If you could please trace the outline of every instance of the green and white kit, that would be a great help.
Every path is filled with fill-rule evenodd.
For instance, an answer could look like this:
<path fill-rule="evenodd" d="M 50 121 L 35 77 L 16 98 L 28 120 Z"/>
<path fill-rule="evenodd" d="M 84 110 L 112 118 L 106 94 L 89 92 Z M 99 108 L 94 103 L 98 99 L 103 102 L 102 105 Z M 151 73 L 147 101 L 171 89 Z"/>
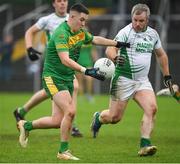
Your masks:
<path fill-rule="evenodd" d="M 115 38 L 116 41 L 125 42 L 130 43 L 130 48 L 123 48 L 119 49 L 118 54 L 125 57 L 126 61 L 124 65 L 122 66 L 116 65 L 116 70 L 111 82 L 111 92 L 112 98 L 117 99 L 124 100 L 130 98 L 137 90 L 148 89 L 153 90 L 148 78 L 148 75 L 150 67 L 152 54 L 154 49 L 158 49 L 161 48 L 161 42 L 158 33 L 152 28 L 148 26 L 144 31 L 140 32 L 135 32 L 133 28 L 131 23 L 119 31 Z M 128 80 L 129 82 L 131 84 L 128 84 Z"/>

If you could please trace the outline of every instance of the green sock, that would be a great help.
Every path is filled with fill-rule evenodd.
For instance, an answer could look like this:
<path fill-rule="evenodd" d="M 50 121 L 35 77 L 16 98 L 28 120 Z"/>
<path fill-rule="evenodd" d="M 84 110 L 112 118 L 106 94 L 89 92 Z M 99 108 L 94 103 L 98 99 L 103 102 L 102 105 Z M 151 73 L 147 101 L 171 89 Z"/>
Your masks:
<path fill-rule="evenodd" d="M 68 150 L 68 142 L 62 142 L 60 143 L 60 147 L 59 151 L 60 153 L 64 152 Z"/>
<path fill-rule="evenodd" d="M 152 145 L 151 144 L 151 143 L 150 139 L 145 138 L 141 138 L 140 143 L 140 147 L 144 147 Z"/>
<path fill-rule="evenodd" d="M 30 131 L 34 128 L 33 127 L 32 122 L 28 121 L 26 123 L 25 121 L 24 128 L 25 130 Z"/>
<path fill-rule="evenodd" d="M 72 127 L 72 128 L 76 128 L 75 120 L 74 122 L 73 120 Z"/>
<path fill-rule="evenodd" d="M 99 119 L 100 115 L 99 112 L 96 116 L 96 121 L 95 121 L 99 127 L 100 126 L 102 125 L 102 124 Z"/>
<path fill-rule="evenodd" d="M 22 107 L 18 108 L 19 115 L 20 114 L 23 118 L 25 116 L 27 112 L 25 111 L 24 107 Z"/>

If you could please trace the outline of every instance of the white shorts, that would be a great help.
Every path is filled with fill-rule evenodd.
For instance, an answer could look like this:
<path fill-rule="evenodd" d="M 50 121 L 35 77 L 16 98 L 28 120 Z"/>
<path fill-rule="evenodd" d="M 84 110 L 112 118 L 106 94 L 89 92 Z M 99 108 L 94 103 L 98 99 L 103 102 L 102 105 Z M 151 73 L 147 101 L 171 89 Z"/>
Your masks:
<path fill-rule="evenodd" d="M 151 83 L 150 83 L 148 78 L 146 78 L 142 80 L 136 80 L 129 79 L 125 77 L 120 76 L 115 83 L 111 81 L 111 83 L 110 92 L 112 100 L 120 100 L 122 101 L 127 100 L 133 97 L 136 92 L 142 90 L 149 90 L 153 91 L 153 89 Z"/>

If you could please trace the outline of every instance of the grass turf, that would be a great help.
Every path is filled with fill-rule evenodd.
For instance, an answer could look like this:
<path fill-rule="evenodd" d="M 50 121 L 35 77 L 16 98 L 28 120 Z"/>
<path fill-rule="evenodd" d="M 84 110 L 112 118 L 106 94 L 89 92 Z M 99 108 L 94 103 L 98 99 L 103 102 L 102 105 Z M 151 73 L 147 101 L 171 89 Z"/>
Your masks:
<path fill-rule="evenodd" d="M 140 132 L 140 126 L 142 114 L 141 110 L 134 101 L 130 101 L 122 121 L 115 125 L 103 125 L 97 138 L 93 139 L 90 132 L 90 125 L 93 113 L 108 107 L 109 100 L 108 96 L 100 96 L 96 95 L 94 103 L 89 103 L 84 97 L 78 96 L 78 110 L 76 123 L 85 136 L 82 138 L 71 138 L 70 143 L 70 148 L 73 152 L 73 154 L 80 158 L 80 161 L 75 161 L 77 163 L 133 163 L 180 163 L 180 105 L 175 102 L 175 100 L 169 97 L 161 97 L 157 99 L 159 108 L 157 114 L 155 127 L 152 136 L 152 143 L 156 145 L 158 148 L 157 154 L 151 157 L 138 157 L 137 152 L 139 148 Z M 59 146 L 59 129 L 43 130 L 37 130 L 31 131 L 29 139 L 29 145 L 25 150 L 19 146 L 18 139 L 19 134 L 16 128 L 15 121 L 12 114 L 14 109 L 19 106 L 23 105 L 24 102 L 27 101 L 31 94 L 15 93 L 1 93 L 0 96 L 0 162 L 17 163 L 54 163 L 58 162 L 69 163 L 73 163 L 74 161 L 59 161 L 56 156 Z M 33 109 L 26 117 L 27 120 L 32 120 L 47 115 L 51 114 L 51 102 L 48 100 Z"/>

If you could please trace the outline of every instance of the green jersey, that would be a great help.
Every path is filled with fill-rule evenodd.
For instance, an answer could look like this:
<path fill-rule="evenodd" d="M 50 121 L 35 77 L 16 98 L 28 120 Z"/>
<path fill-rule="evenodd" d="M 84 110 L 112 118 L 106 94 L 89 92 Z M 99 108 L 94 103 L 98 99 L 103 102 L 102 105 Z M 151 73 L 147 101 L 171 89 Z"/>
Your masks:
<path fill-rule="evenodd" d="M 92 51 L 93 47 L 91 43 L 87 44 L 84 44 L 81 49 L 80 54 L 80 58 L 79 56 L 78 62 L 79 64 L 85 67 L 92 67 L 93 65 Z"/>
<path fill-rule="evenodd" d="M 75 71 L 72 69 L 68 67 L 63 64 L 62 63 L 58 55 L 58 52 L 69 52 L 69 57 L 73 60 L 77 62 L 77 61 L 79 57 L 81 46 L 84 44 L 92 43 L 93 37 L 90 33 L 83 29 L 80 29 L 80 30 L 76 32 L 72 32 L 67 22 L 64 22 L 56 29 L 48 43 L 47 47 L 47 51 L 46 53 L 44 66 L 43 73 L 43 77 L 45 77 L 50 76 L 55 77 L 61 80 L 68 81 L 72 81 L 74 78 Z"/>

